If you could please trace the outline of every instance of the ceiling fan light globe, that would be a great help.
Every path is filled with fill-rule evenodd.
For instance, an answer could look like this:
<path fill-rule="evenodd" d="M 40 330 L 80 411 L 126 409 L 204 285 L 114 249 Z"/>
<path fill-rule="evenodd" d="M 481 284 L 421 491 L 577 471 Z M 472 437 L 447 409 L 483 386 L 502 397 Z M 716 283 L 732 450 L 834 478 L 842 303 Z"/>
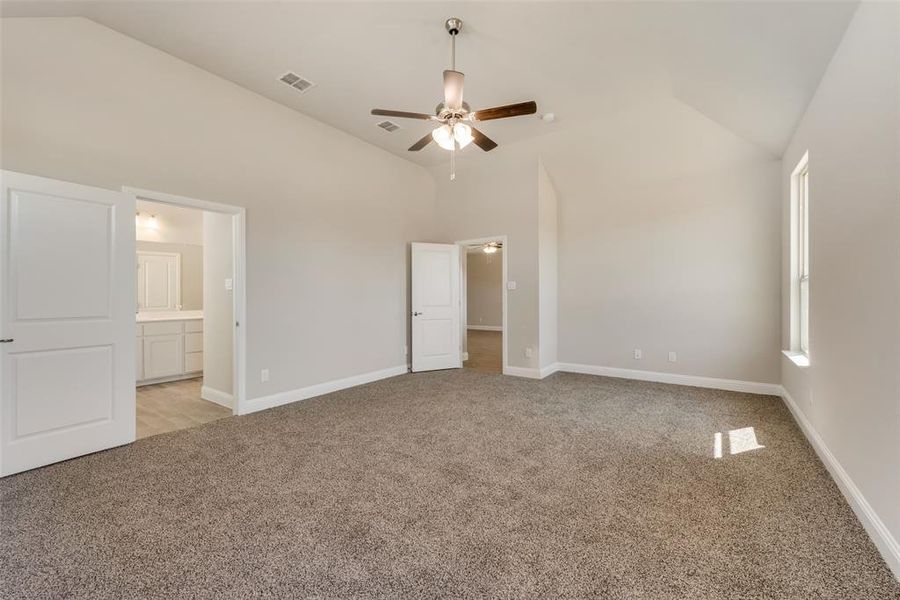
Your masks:
<path fill-rule="evenodd" d="M 448 150 L 454 150 L 454 135 L 449 125 L 443 125 L 433 130 L 432 137 L 437 144 L 442 148 Z"/>
<path fill-rule="evenodd" d="M 456 123 L 453 127 L 453 135 L 460 149 L 465 147 L 474 140 L 471 127 L 464 123 Z"/>

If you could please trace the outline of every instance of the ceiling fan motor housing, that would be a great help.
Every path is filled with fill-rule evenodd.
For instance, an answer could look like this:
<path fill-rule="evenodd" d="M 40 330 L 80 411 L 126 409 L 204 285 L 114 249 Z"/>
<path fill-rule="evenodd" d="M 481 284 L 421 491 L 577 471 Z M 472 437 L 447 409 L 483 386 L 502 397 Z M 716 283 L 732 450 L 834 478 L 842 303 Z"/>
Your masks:
<path fill-rule="evenodd" d="M 442 119 L 450 118 L 454 116 L 461 118 L 465 117 L 471 110 L 469 104 L 463 100 L 461 111 L 453 111 L 445 107 L 447 106 L 442 102 L 437 105 L 435 111 L 435 115 Z"/>

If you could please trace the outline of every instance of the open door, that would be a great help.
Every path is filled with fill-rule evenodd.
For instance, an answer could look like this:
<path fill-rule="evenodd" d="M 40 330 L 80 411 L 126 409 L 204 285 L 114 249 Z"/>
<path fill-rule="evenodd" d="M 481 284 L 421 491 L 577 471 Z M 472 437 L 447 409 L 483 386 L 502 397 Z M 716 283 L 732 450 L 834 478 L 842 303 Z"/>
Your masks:
<path fill-rule="evenodd" d="M 0 268 L 0 410 L 0 475 L 7 475 L 134 441 L 135 437 L 135 272 L 134 197 L 128 194 L 4 171 L 0 173 L 0 247 L 3 253 Z"/>
<path fill-rule="evenodd" d="M 412 372 L 462 367 L 460 340 L 460 269 L 459 246 L 455 244 L 412 243 L 411 256 L 412 290 Z"/>

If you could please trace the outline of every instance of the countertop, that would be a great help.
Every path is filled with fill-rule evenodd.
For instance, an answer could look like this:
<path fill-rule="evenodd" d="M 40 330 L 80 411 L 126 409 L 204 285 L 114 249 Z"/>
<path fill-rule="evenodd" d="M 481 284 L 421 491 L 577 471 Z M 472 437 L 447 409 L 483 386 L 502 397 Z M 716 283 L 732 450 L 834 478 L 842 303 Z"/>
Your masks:
<path fill-rule="evenodd" d="M 192 320 L 203 318 L 203 310 L 186 310 L 184 311 L 172 311 L 144 312 L 136 314 L 136 322 L 141 323 L 163 321 Z"/>

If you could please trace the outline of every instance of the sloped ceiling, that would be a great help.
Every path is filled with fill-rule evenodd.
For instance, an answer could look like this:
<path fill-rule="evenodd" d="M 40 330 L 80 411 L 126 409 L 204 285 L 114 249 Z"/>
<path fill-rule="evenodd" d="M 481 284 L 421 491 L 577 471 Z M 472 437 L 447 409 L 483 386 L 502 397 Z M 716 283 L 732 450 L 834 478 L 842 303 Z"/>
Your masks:
<path fill-rule="evenodd" d="M 441 71 L 449 65 L 449 39 L 442 24 L 449 15 L 461 17 L 465 24 L 458 41 L 457 67 L 466 73 L 466 100 L 475 108 L 535 99 L 541 112 L 553 112 L 557 118 L 552 124 L 531 116 L 482 124 L 483 131 L 502 145 L 593 122 L 656 99 L 677 99 L 774 157 L 781 155 L 856 7 L 856 2 L 755 2 L 464 3 L 430 2 L 388 3 L 81 1 L 47 2 L 34 0 L 3 2 L 2 16 L 83 16 L 96 21 L 421 165 L 445 162 L 448 155 L 433 144 L 417 154 L 405 149 L 430 129 L 426 121 L 399 121 L 403 128 L 392 134 L 377 128 L 369 110 L 374 107 L 430 112 L 441 99 Z M 290 69 L 318 84 L 301 96 L 276 79 Z M 141 85 L 152 95 L 153 81 L 129 81 L 123 72 L 123 84 Z M 466 153 L 481 152 L 473 146 Z"/>

